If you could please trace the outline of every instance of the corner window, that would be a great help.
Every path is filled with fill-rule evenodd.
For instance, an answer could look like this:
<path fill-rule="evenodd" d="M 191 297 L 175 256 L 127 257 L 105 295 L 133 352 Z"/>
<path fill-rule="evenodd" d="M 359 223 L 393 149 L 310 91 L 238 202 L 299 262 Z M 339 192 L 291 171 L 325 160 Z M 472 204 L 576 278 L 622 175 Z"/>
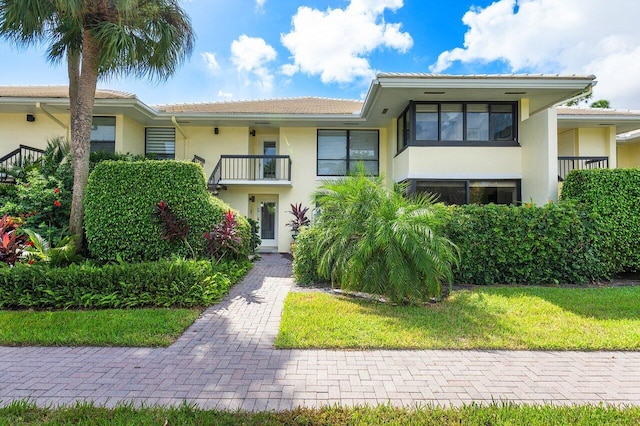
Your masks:
<path fill-rule="evenodd" d="M 318 130 L 317 161 L 317 176 L 344 176 L 355 169 L 358 163 L 362 163 L 367 173 L 378 176 L 379 170 L 379 135 L 377 130 Z"/>
<path fill-rule="evenodd" d="M 162 160 L 171 159 L 175 159 L 175 128 L 156 128 L 148 127 L 145 132 L 145 156 L 155 159 Z"/>
<path fill-rule="evenodd" d="M 116 117 L 106 117 L 96 116 L 92 118 L 90 142 L 90 152 L 98 152 L 115 153 L 115 135 Z"/>
<path fill-rule="evenodd" d="M 449 205 L 476 204 L 516 204 L 521 201 L 519 180 L 417 180 L 411 182 L 411 192 L 416 193 L 428 193 L 437 195 L 439 201 Z"/>
<path fill-rule="evenodd" d="M 398 119 L 398 153 L 408 145 L 421 146 L 455 146 L 460 145 L 483 146 L 512 146 L 517 145 L 516 122 L 517 124 L 516 103 L 464 102 L 412 102 Z"/>

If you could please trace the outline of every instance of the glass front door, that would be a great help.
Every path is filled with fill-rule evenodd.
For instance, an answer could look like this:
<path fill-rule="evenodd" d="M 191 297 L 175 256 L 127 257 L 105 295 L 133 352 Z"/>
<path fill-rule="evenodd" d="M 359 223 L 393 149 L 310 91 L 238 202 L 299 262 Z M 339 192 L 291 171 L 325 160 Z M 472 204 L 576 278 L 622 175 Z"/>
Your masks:
<path fill-rule="evenodd" d="M 262 179 L 276 179 L 276 158 L 264 158 L 263 162 Z M 263 143 L 263 156 L 276 156 L 276 141 L 266 141 L 266 139 Z"/>
<path fill-rule="evenodd" d="M 277 204 L 276 199 L 269 197 L 256 197 L 257 207 L 257 211 L 256 211 L 258 223 L 260 228 L 259 232 L 262 240 L 262 247 L 275 247 L 277 244 Z"/>

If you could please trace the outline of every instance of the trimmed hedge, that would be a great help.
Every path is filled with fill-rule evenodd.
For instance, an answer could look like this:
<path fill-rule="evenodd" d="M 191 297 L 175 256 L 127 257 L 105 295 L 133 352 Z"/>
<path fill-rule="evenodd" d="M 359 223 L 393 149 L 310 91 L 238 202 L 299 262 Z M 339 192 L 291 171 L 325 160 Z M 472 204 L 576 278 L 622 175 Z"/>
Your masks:
<path fill-rule="evenodd" d="M 153 214 L 154 206 L 163 199 L 178 217 L 186 218 L 190 228 L 187 239 L 197 254 L 204 256 L 206 245 L 204 234 L 211 231 L 214 224 L 220 223 L 223 215 L 231 207 L 207 191 L 206 181 L 202 168 L 195 163 L 174 161 L 103 161 L 98 164 L 90 175 L 85 200 L 85 221 L 88 249 L 93 257 L 101 261 L 115 261 L 119 258 L 130 262 L 156 260 L 173 256 L 192 256 L 183 240 L 168 241 L 161 239 L 162 229 Z M 243 243 L 242 255 L 248 255 L 250 251 L 251 230 L 246 218 L 238 214 L 237 219 L 240 226 Z"/>
<path fill-rule="evenodd" d="M 126 263 L 105 265 L 100 267 L 87 264 L 73 265 L 63 268 L 49 268 L 45 266 L 19 264 L 12 268 L 0 268 L 0 309 L 58 309 L 81 308 L 94 309 L 148 307 L 182 307 L 207 306 L 219 300 L 228 291 L 229 287 L 241 278 L 251 266 L 250 262 L 237 263 L 233 262 L 216 264 L 209 261 L 176 260 L 172 261 L 161 260 L 157 262 L 130 264 Z"/>
<path fill-rule="evenodd" d="M 610 261 L 615 272 L 634 271 L 640 271 L 640 169 L 596 169 L 592 170 L 575 170 L 570 172 L 565 179 L 561 194 L 562 200 L 571 200 L 584 204 L 599 216 L 603 234 L 607 237 L 602 246 L 601 251 L 606 255 L 610 256 Z"/>
<path fill-rule="evenodd" d="M 452 219 L 444 231 L 458 247 L 461 255 L 461 263 L 455 274 L 455 282 L 474 284 L 519 284 L 586 283 L 610 276 L 612 272 L 606 260 L 598 256 L 602 233 L 598 228 L 596 218 L 585 209 L 569 204 L 550 204 L 540 207 L 529 206 L 473 205 L 452 207 Z"/>

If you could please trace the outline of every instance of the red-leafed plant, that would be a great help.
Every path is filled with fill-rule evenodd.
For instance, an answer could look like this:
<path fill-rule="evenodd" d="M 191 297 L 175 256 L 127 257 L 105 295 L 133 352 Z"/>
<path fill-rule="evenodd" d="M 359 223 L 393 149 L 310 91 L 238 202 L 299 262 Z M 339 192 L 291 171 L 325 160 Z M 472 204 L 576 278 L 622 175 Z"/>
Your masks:
<path fill-rule="evenodd" d="M 205 238 L 208 242 L 210 254 L 218 261 L 226 257 L 231 256 L 238 255 L 242 248 L 242 239 L 240 235 L 240 230 L 234 213 L 229 209 L 224 215 L 220 224 L 214 226 L 211 232 L 205 234 Z"/>
<path fill-rule="evenodd" d="M 189 230 L 189 226 L 186 219 L 177 217 L 165 201 L 161 200 L 154 208 L 154 214 L 158 220 L 158 222 L 162 227 L 162 233 L 161 238 L 168 241 L 172 241 L 178 239 L 182 240 L 191 252 L 194 259 L 196 258 L 195 252 L 189 243 L 187 237 Z"/>
<path fill-rule="evenodd" d="M 301 203 L 297 204 L 291 204 L 291 210 L 288 212 L 293 215 L 293 219 L 290 220 L 286 225 L 286 226 L 290 227 L 293 233 L 296 235 L 301 227 L 310 225 L 310 220 L 306 215 L 309 209 L 308 207 L 303 208 Z"/>
<path fill-rule="evenodd" d="M 4 215 L 0 220 L 0 262 L 5 265 L 12 266 L 18 261 L 29 238 L 28 236 L 23 234 L 21 235 L 18 234 L 18 226 L 11 217 Z"/>

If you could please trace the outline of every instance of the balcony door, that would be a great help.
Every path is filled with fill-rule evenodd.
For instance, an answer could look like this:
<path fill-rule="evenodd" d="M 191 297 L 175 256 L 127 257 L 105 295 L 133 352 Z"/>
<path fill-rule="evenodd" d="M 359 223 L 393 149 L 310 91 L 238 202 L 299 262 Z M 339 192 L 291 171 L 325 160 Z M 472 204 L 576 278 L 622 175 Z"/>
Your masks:
<path fill-rule="evenodd" d="M 257 210 L 257 219 L 260 229 L 259 231 L 262 242 L 261 248 L 273 248 L 277 247 L 277 211 L 278 205 L 276 196 L 256 196 Z"/>
<path fill-rule="evenodd" d="M 265 157 L 259 161 L 259 175 L 261 179 L 268 180 L 273 180 L 277 178 L 277 169 L 278 165 L 275 158 L 265 158 L 268 156 L 273 156 L 277 155 L 277 140 L 273 137 L 266 137 L 260 140 L 260 155 L 266 156 Z"/>

